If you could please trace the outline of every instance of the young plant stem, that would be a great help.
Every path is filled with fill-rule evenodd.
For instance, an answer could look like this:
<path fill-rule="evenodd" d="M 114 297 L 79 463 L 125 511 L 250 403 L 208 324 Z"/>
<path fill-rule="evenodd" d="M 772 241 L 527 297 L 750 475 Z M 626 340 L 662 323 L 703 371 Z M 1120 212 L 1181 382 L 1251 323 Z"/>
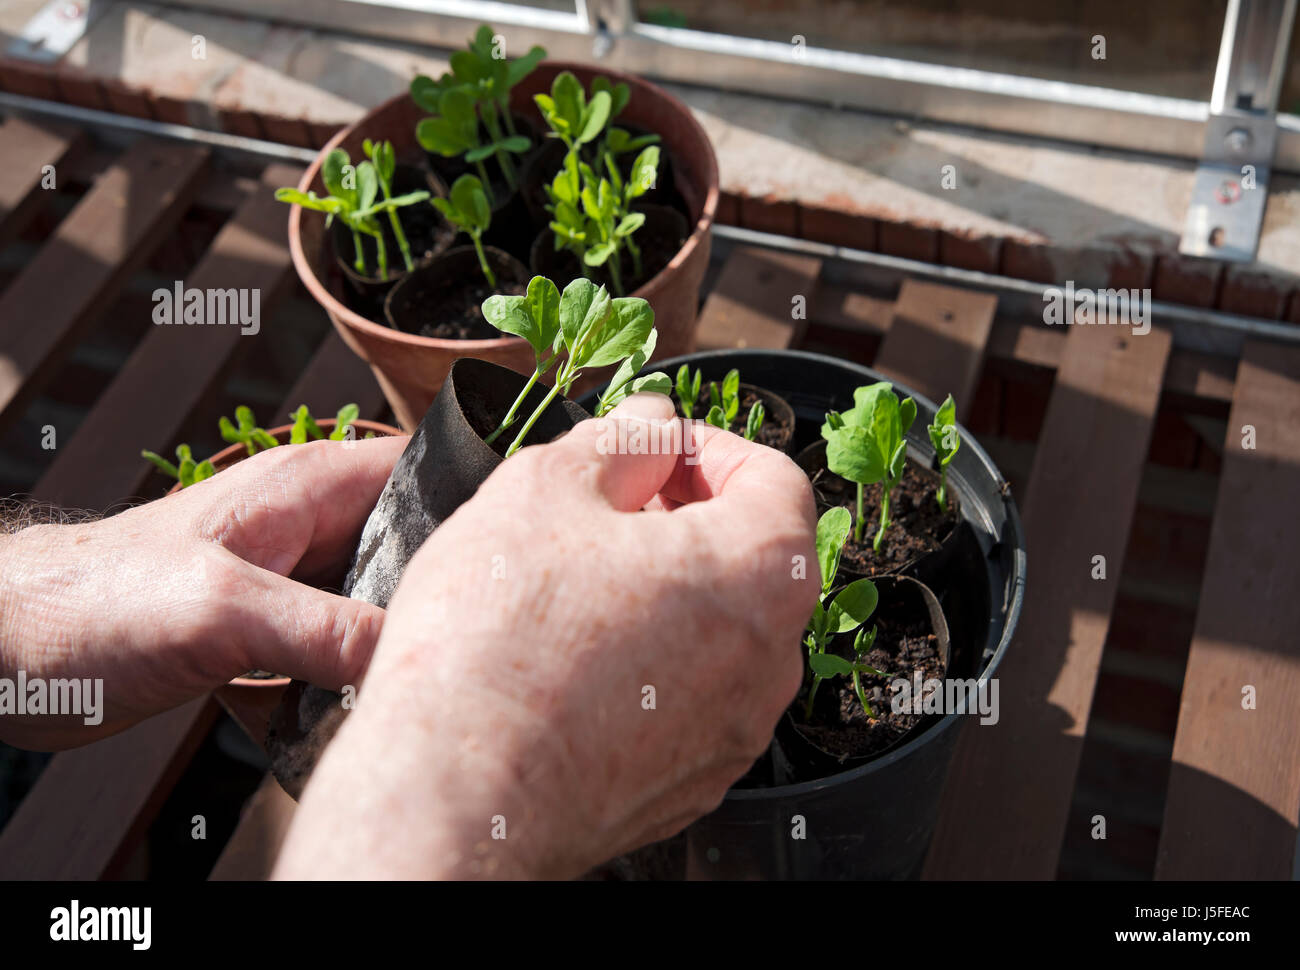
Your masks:
<path fill-rule="evenodd" d="M 403 229 L 396 209 L 389 209 L 388 214 L 399 249 L 402 255 L 405 267 L 408 272 L 412 271 L 414 267 L 410 252 L 409 243 Z M 380 185 L 385 201 L 391 200 L 392 196 L 390 181 L 380 179 Z"/>
<path fill-rule="evenodd" d="M 509 107 L 508 99 L 502 99 L 499 103 L 501 115 L 504 121 L 508 134 L 512 137 L 517 135 L 517 131 L 513 123 L 512 113 Z"/>
<path fill-rule="evenodd" d="M 640 278 L 642 271 L 642 263 L 640 250 L 629 235 L 625 239 L 626 244 L 633 260 L 633 268 L 634 278 Z"/>
<path fill-rule="evenodd" d="M 865 486 L 859 482 L 857 485 L 857 511 L 854 532 L 854 542 L 859 543 L 862 541 L 865 523 L 864 508 L 864 498 Z"/>
<path fill-rule="evenodd" d="M 496 280 L 494 275 L 488 265 L 483 247 L 480 240 L 481 233 L 476 231 L 470 233 L 478 258 L 481 268 L 490 287 L 496 288 Z"/>
<path fill-rule="evenodd" d="M 611 283 L 611 287 L 617 297 L 622 298 L 624 294 L 619 267 L 619 263 L 621 254 L 617 247 L 610 256 L 608 261 Z"/>
<path fill-rule="evenodd" d="M 377 248 L 377 256 L 379 279 L 383 280 L 387 279 L 388 274 L 387 255 L 385 243 L 383 237 L 382 231 L 377 231 L 374 236 Z"/>
<path fill-rule="evenodd" d="M 523 440 L 544 411 L 561 391 L 562 387 L 567 387 L 565 380 L 565 374 L 562 370 L 555 384 L 541 404 L 534 411 L 529 417 L 506 452 L 505 458 L 512 456 L 521 446 Z"/>
<path fill-rule="evenodd" d="M 490 206 L 495 205 L 495 199 L 486 170 L 481 160 L 474 163 L 480 179 L 484 193 Z"/>
<path fill-rule="evenodd" d="M 547 373 L 558 357 L 558 353 L 545 362 L 539 363 L 533 374 L 510 408 L 500 424 L 488 437 L 484 439 L 484 443 L 490 445 L 495 441 L 497 437 L 517 420 L 517 412 L 538 380 Z"/>
<path fill-rule="evenodd" d="M 889 495 L 890 489 L 886 486 L 882 493 L 881 506 L 881 518 L 879 528 L 873 542 L 873 551 L 878 555 L 880 554 L 886 530 L 891 523 L 889 518 L 890 500 Z"/>
<path fill-rule="evenodd" d="M 494 154 L 500 169 L 511 191 L 518 187 L 513 165 L 509 157 L 509 153 L 504 149 L 498 148 Z M 492 141 L 499 144 L 503 139 L 500 126 L 495 119 L 490 116 L 484 119 Z"/>
<path fill-rule="evenodd" d="M 354 245 L 354 267 L 357 272 L 364 275 L 366 272 L 364 253 L 361 242 L 361 236 L 358 230 L 354 227 L 350 227 Z"/>
<path fill-rule="evenodd" d="M 805 722 L 810 721 L 812 717 L 814 702 L 817 690 L 823 680 L 822 676 L 814 675 L 813 681 L 807 699 L 805 707 L 804 718 Z"/>
<path fill-rule="evenodd" d="M 856 695 L 863 707 L 864 711 L 870 718 L 874 719 L 876 715 L 873 709 L 867 700 L 866 696 L 861 683 L 860 672 L 855 668 L 852 675 L 852 680 Z"/>
<path fill-rule="evenodd" d="M 936 496 L 939 505 L 942 511 L 947 512 L 946 489 L 946 466 L 941 466 L 940 471 L 940 485 Z"/>

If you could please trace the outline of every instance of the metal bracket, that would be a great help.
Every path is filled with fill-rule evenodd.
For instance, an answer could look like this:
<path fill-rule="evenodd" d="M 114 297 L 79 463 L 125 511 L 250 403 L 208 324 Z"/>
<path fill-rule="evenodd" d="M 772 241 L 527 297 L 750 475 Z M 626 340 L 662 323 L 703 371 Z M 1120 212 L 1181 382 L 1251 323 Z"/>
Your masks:
<path fill-rule="evenodd" d="M 1183 254 L 1239 262 L 1253 262 L 1257 251 L 1268 195 L 1269 180 L 1278 138 L 1276 107 L 1286 65 L 1287 50 L 1296 12 L 1296 0 L 1229 0 L 1206 132 L 1202 160 L 1197 169 L 1180 249 Z"/>

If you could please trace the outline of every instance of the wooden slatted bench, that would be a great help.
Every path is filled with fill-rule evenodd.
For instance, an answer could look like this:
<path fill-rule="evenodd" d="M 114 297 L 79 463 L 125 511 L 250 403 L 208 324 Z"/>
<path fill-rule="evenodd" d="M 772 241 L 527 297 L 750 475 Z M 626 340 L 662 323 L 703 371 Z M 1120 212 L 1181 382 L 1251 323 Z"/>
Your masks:
<path fill-rule="evenodd" d="M 1143 755 L 1166 775 L 1157 782 L 1162 817 L 1143 874 L 1163 878 L 1285 877 L 1291 872 L 1300 799 L 1300 654 L 1295 643 L 1300 537 L 1288 500 L 1300 493 L 1300 350 L 1253 341 L 1238 359 L 1179 347 L 1159 327 L 1140 337 L 1108 327 L 1049 328 L 999 313 L 994 296 L 910 279 L 887 293 L 829 278 L 821 259 L 757 248 L 717 246 L 721 266 L 701 313 L 700 347 L 794 347 L 831 352 L 872 365 L 936 400 L 952 392 L 962 417 L 1017 484 L 1030 548 L 1028 597 L 1019 629 L 1002 669 L 1002 718 L 996 727 L 964 727 L 926 869 L 927 878 L 1054 877 L 1063 872 L 1062 849 L 1095 814 L 1081 778 L 1089 745 L 1113 741 L 1108 657 L 1143 658 L 1145 643 L 1119 642 L 1133 626 L 1130 590 L 1142 591 L 1148 560 L 1136 543 L 1150 509 L 1191 479 L 1218 489 L 1218 499 L 1182 503 L 1205 508 L 1207 550 L 1198 593 L 1180 607 L 1189 614 L 1181 655 L 1159 658 L 1180 675 L 1163 753 Z M 112 308 L 130 302 L 132 279 L 154 261 L 175 264 L 168 244 L 195 210 L 219 215 L 184 273 L 190 285 L 257 287 L 268 318 L 294 285 L 274 186 L 296 181 L 292 167 L 265 163 L 256 171 L 227 171 L 200 149 L 142 138 L 124 149 L 95 144 L 88 133 L 10 118 L 0 129 L 0 244 L 17 240 L 35 252 L 0 291 L 0 424 L 12 427 L 53 394 L 74 401 L 80 355 L 94 336 L 113 330 L 130 347 L 92 396 L 77 427 L 20 490 L 59 504 L 105 510 L 157 488 L 136 456 L 142 444 L 161 451 L 212 418 L 213 409 L 254 386 L 246 364 L 286 349 L 288 338 L 275 326 L 236 340 L 234 328 L 129 327 Z M 104 878 L 119 874 L 220 712 L 216 699 L 252 737 L 261 739 L 274 695 L 250 701 L 223 690 L 91 747 L 57 755 L 0 835 L 0 878 Z M 282 414 L 302 402 L 321 412 L 355 399 L 366 416 L 381 417 L 386 406 L 369 370 L 330 332 L 313 306 L 317 326 L 299 366 L 262 391 Z M 252 800 L 211 877 L 264 877 L 293 808 L 268 777 Z M 46 164 L 67 175 L 79 194 L 61 220 L 49 212 L 37 172 Z M 1152 460 L 1170 451 L 1169 427 L 1189 462 L 1175 471 Z M 1257 447 L 1242 449 L 1243 425 L 1254 425 Z M 1179 415 L 1193 416 L 1209 437 L 1179 425 Z M 1106 579 L 1094 579 L 1097 557 L 1105 557 Z"/>

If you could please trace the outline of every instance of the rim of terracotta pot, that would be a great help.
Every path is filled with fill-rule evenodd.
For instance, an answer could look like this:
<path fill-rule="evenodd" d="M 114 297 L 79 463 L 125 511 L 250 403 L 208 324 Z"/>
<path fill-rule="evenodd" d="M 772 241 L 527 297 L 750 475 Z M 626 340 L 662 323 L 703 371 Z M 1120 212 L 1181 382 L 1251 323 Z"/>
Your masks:
<path fill-rule="evenodd" d="M 225 686 L 259 689 L 281 688 L 291 683 L 292 677 L 280 676 L 268 678 L 252 678 L 240 676 L 230 679 Z M 248 457 L 245 444 L 231 444 L 210 458 L 217 472 L 230 467 Z M 372 431 L 378 436 L 405 436 L 406 432 L 394 426 L 358 418 L 352 425 L 362 431 Z M 278 439 L 287 439 L 294 425 L 282 425 L 268 430 L 268 434 Z M 335 427 L 336 418 L 318 420 L 318 424 L 322 429 Z M 168 495 L 182 490 L 178 482 L 169 490 Z"/>
<path fill-rule="evenodd" d="M 370 320 L 347 307 L 313 271 L 302 246 L 301 237 L 302 206 L 293 205 L 289 213 L 289 246 L 295 270 L 313 298 L 334 318 L 370 336 L 410 347 L 438 347 L 464 357 L 522 343 L 523 339 L 515 336 L 485 339 L 460 340 L 426 337 L 407 333 Z M 635 90 L 640 87 L 653 93 L 678 111 L 684 123 L 706 147 L 704 171 L 705 194 L 700 215 L 689 237 L 667 266 L 631 295 L 643 297 L 662 286 L 669 273 L 683 265 L 704 242 L 712 226 L 719 199 L 718 163 L 715 150 L 702 125 L 681 101 L 659 86 L 638 76 L 607 68 L 575 62 L 554 60 L 542 62 L 539 67 L 553 68 L 557 73 L 567 70 L 577 73 L 598 73 L 616 82 L 625 81 Z M 404 91 L 368 112 L 358 121 L 336 133 L 317 155 L 300 180 L 298 190 L 308 192 L 327 154 L 368 123 L 369 118 L 410 95 Z"/>

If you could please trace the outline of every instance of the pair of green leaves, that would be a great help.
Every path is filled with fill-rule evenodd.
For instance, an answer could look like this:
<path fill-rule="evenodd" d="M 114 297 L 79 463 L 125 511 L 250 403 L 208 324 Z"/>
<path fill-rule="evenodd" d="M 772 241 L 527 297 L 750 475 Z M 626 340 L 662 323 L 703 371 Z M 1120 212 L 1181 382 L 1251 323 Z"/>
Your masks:
<path fill-rule="evenodd" d="M 642 376 L 637 376 L 652 356 L 657 342 L 657 332 L 652 329 L 645 344 L 622 362 L 610 382 L 606 390 L 599 398 L 595 416 L 600 417 L 605 415 L 629 395 L 642 392 L 649 392 L 667 395 L 671 392 L 672 382 L 668 375 L 660 371 Z"/>
<path fill-rule="evenodd" d="M 910 397 L 900 401 L 887 381 L 855 389 L 853 408 L 842 413 L 829 412 L 820 433 L 827 442 L 827 464 L 831 471 L 850 481 L 863 485 L 883 481 L 892 484 L 901 479 L 906 453 L 906 433 L 916 418 L 916 404 Z"/>
<path fill-rule="evenodd" d="M 835 584 L 843 549 L 852 524 L 850 513 L 844 507 L 833 507 L 820 517 L 816 532 L 816 548 L 821 575 L 821 595 L 807 626 L 808 664 L 815 678 L 806 703 L 805 716 L 810 718 L 816 689 L 822 680 L 838 676 L 851 676 L 859 700 L 868 716 L 875 716 L 861 683 L 861 674 L 883 675 L 880 671 L 862 661 L 875 643 L 877 628 L 865 626 L 875 611 L 879 598 L 877 587 L 868 579 L 857 580 L 836 591 Z M 833 637 L 855 632 L 854 651 L 857 660 L 851 661 L 826 650 Z"/>
<path fill-rule="evenodd" d="M 479 178 L 468 173 L 457 178 L 450 191 L 450 199 L 435 198 L 432 203 L 444 217 L 454 225 L 472 235 L 482 235 L 491 225 L 491 208 Z"/>
<path fill-rule="evenodd" d="M 208 478 L 215 474 L 215 469 L 211 461 L 206 459 L 196 463 L 193 458 L 190 447 L 186 444 L 180 444 L 176 450 L 177 463 L 173 464 L 152 451 L 146 450 L 141 452 L 142 456 L 150 462 L 163 473 L 178 480 L 183 488 Z"/>
<path fill-rule="evenodd" d="M 327 435 L 310 413 L 306 405 L 302 405 L 292 414 L 293 422 L 290 438 L 290 444 L 301 444 L 310 439 L 321 440 L 327 438 L 335 441 L 344 440 L 348 435 L 348 429 L 359 417 L 359 407 L 355 404 L 347 404 L 336 413 L 336 423 L 334 429 Z"/>
<path fill-rule="evenodd" d="M 945 468 L 952 461 L 960 446 L 961 441 L 955 418 L 955 402 L 950 393 L 937 411 L 933 423 L 926 427 L 941 468 Z"/>
<path fill-rule="evenodd" d="M 508 101 L 509 91 L 533 71 L 546 55 L 545 49 L 534 45 L 524 56 L 512 60 L 501 56 L 505 51 L 496 43 L 496 34 L 488 24 L 479 27 L 465 49 L 454 52 L 449 59 L 450 72 L 444 73 L 437 81 L 420 74 L 411 83 L 410 92 L 414 101 L 425 110 L 435 112 L 440 93 L 453 88 L 465 88 L 482 97 L 489 98 L 501 103 Z"/>
<path fill-rule="evenodd" d="M 533 277 L 524 296 L 493 295 L 483 305 L 484 317 L 500 331 L 523 337 L 533 349 L 539 363 L 550 353 L 564 348 L 569 358 L 569 368 L 575 377 L 583 368 L 605 366 L 620 362 L 645 347 L 653 328 L 654 314 L 647 301 L 639 298 L 611 299 L 606 289 L 585 278 L 574 279 L 560 294 L 554 283 L 543 277 Z"/>
<path fill-rule="evenodd" d="M 236 423 L 233 423 L 224 415 L 219 418 L 219 429 L 223 440 L 233 444 L 244 444 L 249 455 L 255 455 L 259 446 L 263 449 L 275 448 L 278 444 L 275 438 L 257 424 L 253 412 L 249 407 L 242 405 L 235 410 Z"/>
<path fill-rule="evenodd" d="M 572 150 L 593 141 L 601 135 L 613 113 L 615 93 L 606 80 L 604 89 L 598 89 L 593 84 L 593 94 L 589 100 L 580 82 L 571 72 L 563 71 L 553 80 L 550 94 L 536 94 L 534 99 L 548 127 Z M 625 84 L 621 102 L 625 105 L 628 97 Z"/>

